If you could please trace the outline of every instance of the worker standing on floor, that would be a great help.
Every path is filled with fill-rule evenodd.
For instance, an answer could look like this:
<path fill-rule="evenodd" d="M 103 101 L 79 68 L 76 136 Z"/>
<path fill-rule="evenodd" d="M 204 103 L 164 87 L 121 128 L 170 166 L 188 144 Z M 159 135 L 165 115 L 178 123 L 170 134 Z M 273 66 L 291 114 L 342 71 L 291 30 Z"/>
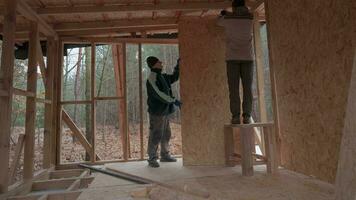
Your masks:
<path fill-rule="evenodd" d="M 163 68 L 162 63 L 158 58 L 151 56 L 146 59 L 148 67 L 152 70 L 146 83 L 148 99 L 147 100 L 149 116 L 149 121 L 150 125 L 149 129 L 148 152 L 148 163 L 150 167 L 156 168 L 160 166 L 157 161 L 158 157 L 157 152 L 158 146 L 160 143 L 160 157 L 160 162 L 176 162 L 177 160 L 170 155 L 169 150 L 169 143 L 171 136 L 171 131 L 169 121 L 170 116 L 175 110 L 174 105 L 180 108 L 181 106 L 181 102 L 173 97 L 171 85 L 179 79 L 179 58 L 175 68 L 173 74 L 169 74 L 161 73 Z"/>
<path fill-rule="evenodd" d="M 232 115 L 231 124 L 240 124 L 241 122 L 240 116 L 241 112 L 241 103 L 239 89 L 240 77 L 242 81 L 243 91 L 243 102 L 242 104 L 243 112 L 242 116 L 244 125 L 251 123 L 251 118 L 253 98 L 252 90 L 253 74 L 253 62 L 254 58 L 253 47 L 253 16 L 245 5 L 245 0 L 234 0 L 232 3 L 232 13 L 224 10 L 221 13 L 218 19 L 218 25 L 225 28 L 226 38 L 226 60 L 229 91 L 230 103 L 230 110 Z"/>

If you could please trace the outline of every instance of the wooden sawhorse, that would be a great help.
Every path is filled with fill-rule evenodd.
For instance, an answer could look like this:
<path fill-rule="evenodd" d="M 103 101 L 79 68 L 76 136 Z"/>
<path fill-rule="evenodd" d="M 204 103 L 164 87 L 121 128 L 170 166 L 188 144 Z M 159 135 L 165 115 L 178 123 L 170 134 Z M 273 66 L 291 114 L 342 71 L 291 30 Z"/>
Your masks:
<path fill-rule="evenodd" d="M 253 164 L 267 164 L 267 173 L 275 173 L 278 167 L 276 160 L 276 138 L 273 132 L 273 123 L 254 123 L 252 124 L 229 124 L 225 125 L 224 130 L 225 154 L 225 162 L 226 166 L 234 166 L 238 163 L 232 158 L 237 157 L 241 157 L 242 172 L 243 176 L 253 176 Z M 260 127 L 261 127 L 263 131 L 264 144 L 265 150 L 265 155 L 258 155 L 254 154 L 255 150 L 255 134 L 254 129 Z M 240 147 L 241 155 L 234 153 L 235 147 L 234 132 L 240 132 Z M 256 162 L 254 157 L 263 160 Z"/>

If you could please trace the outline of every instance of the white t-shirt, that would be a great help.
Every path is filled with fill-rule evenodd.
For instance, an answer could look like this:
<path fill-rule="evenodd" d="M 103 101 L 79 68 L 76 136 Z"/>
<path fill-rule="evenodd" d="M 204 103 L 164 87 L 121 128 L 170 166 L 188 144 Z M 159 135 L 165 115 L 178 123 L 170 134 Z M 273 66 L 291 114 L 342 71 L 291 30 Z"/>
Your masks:
<path fill-rule="evenodd" d="M 245 16 L 239 17 L 224 17 L 226 16 L 218 18 L 218 25 L 225 28 L 226 38 L 226 60 L 254 60 L 253 47 L 253 20 L 250 16 L 243 17 Z"/>

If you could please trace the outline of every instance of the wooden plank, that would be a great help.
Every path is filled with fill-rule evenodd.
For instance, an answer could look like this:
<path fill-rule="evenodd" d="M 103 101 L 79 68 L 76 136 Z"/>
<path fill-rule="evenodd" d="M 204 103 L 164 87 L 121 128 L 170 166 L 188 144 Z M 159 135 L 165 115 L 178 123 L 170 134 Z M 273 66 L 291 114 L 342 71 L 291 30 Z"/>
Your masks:
<path fill-rule="evenodd" d="M 140 119 L 140 158 L 143 159 L 144 159 L 145 152 L 144 151 L 144 145 L 143 122 L 144 118 L 143 107 L 143 79 L 142 72 L 143 74 L 142 59 L 142 45 L 140 42 L 139 47 L 138 61 L 139 63 L 139 101 Z"/>
<path fill-rule="evenodd" d="M 30 20 L 36 22 L 38 22 L 39 30 L 47 36 L 52 36 L 57 37 L 57 34 L 49 24 L 39 16 L 37 14 L 26 2 L 27 1 L 19 1 L 18 3 L 17 10 L 21 15 Z"/>
<path fill-rule="evenodd" d="M 264 127 L 264 135 L 266 144 L 266 148 L 267 166 L 267 173 L 276 173 L 278 169 L 278 163 L 276 159 L 276 138 L 274 135 L 274 133 L 272 127 Z"/>
<path fill-rule="evenodd" d="M 110 37 L 63 37 L 63 41 L 67 43 L 90 43 L 92 42 L 105 44 L 122 43 L 133 43 L 140 44 L 138 43 L 153 44 L 178 44 L 178 39 L 170 39 L 150 38 L 128 38 Z"/>
<path fill-rule="evenodd" d="M 36 93 L 30 91 L 26 91 L 21 89 L 15 88 L 12 89 L 14 95 L 29 97 L 36 97 Z"/>
<path fill-rule="evenodd" d="M 95 99 L 96 95 L 96 47 L 95 43 L 92 43 L 91 46 L 91 102 L 91 131 L 90 133 L 92 134 L 91 138 L 92 140 L 90 141 L 92 146 L 92 150 L 91 152 L 87 152 L 91 154 L 91 160 L 93 164 L 96 160 L 96 156 L 94 156 L 96 151 L 96 103 Z"/>
<path fill-rule="evenodd" d="M 57 179 L 64 178 L 77 177 L 81 175 L 85 170 L 81 169 L 73 169 L 69 170 L 58 170 L 50 172 L 50 179 Z"/>
<path fill-rule="evenodd" d="M 225 165 L 228 166 L 234 166 L 234 165 L 230 158 L 231 156 L 234 152 L 234 142 L 233 133 L 233 129 L 234 128 L 225 126 L 224 129 L 224 137 L 225 155 Z"/>
<path fill-rule="evenodd" d="M 102 29 L 107 28 L 105 29 L 120 28 L 125 28 L 150 27 L 166 25 L 177 25 L 176 23 L 176 19 L 172 17 L 168 17 L 170 18 L 162 18 L 154 20 L 150 19 L 136 19 L 126 20 L 126 19 L 111 21 L 105 21 L 83 22 L 79 23 L 77 22 L 65 23 L 61 23 L 54 26 L 54 29 L 57 31 L 89 30 Z"/>
<path fill-rule="evenodd" d="M 12 164 L 11 163 L 10 172 L 9 178 L 10 176 L 9 182 L 10 186 L 12 184 L 15 177 L 15 175 L 18 165 L 21 155 L 23 149 L 25 136 L 24 134 L 20 134 L 18 138 L 18 140 L 16 146 L 15 153 Z"/>
<path fill-rule="evenodd" d="M 74 104 L 90 104 L 93 102 L 90 100 L 85 100 L 81 101 L 64 101 L 60 102 L 61 105 Z"/>
<path fill-rule="evenodd" d="M 116 100 L 123 99 L 123 97 L 96 97 L 93 99 L 98 100 Z"/>
<path fill-rule="evenodd" d="M 36 98 L 36 103 L 43 103 L 47 105 L 53 104 L 52 103 L 52 101 L 50 100 L 40 98 Z"/>
<path fill-rule="evenodd" d="M 73 135 L 77 138 L 80 143 L 88 153 L 92 156 L 91 154 L 92 150 L 92 146 L 86 138 L 82 132 L 77 126 L 64 109 L 62 109 L 62 119 L 66 124 L 71 131 L 72 131 Z"/>
<path fill-rule="evenodd" d="M 56 165 L 60 163 L 60 151 L 61 123 L 61 106 L 60 102 L 61 96 L 61 86 L 63 70 L 62 66 L 63 60 L 63 43 L 59 40 L 60 41 L 55 41 L 54 63 L 55 71 L 56 76 L 54 76 L 53 86 L 52 115 L 52 126 L 53 134 L 51 138 L 51 164 Z"/>
<path fill-rule="evenodd" d="M 223 9 L 231 7 L 231 1 L 226 1 L 221 2 L 187 2 L 183 3 L 175 2 L 162 2 L 158 4 L 150 4 L 144 3 L 146 4 L 126 5 L 105 5 L 99 6 L 93 5 L 81 6 L 59 7 L 55 7 L 41 8 L 37 9 L 38 14 L 43 15 L 57 15 L 74 14 L 83 13 L 87 14 L 100 13 L 110 13 L 129 12 L 152 11 L 194 11 L 214 9 Z"/>
<path fill-rule="evenodd" d="M 241 144 L 242 168 L 242 172 L 243 176 L 252 176 L 254 172 L 253 171 L 253 156 L 252 156 L 254 145 L 254 137 L 253 128 L 241 128 L 240 135 L 241 133 Z"/>
<path fill-rule="evenodd" d="M 138 32 L 147 31 L 151 32 L 162 31 L 166 31 L 177 32 L 179 26 L 175 25 L 162 25 L 164 26 L 144 27 L 136 27 L 130 28 L 132 27 L 126 28 L 115 28 L 107 29 L 107 28 L 91 30 L 92 31 L 82 30 L 70 30 L 60 31 L 56 32 L 61 36 L 63 37 L 74 36 L 93 36 L 108 35 L 113 35 L 125 33 Z"/>
<path fill-rule="evenodd" d="M 128 132 L 127 128 L 128 126 L 127 121 L 127 117 L 126 94 L 126 70 L 125 61 L 126 55 L 125 48 L 126 44 L 120 44 L 116 45 L 112 45 L 114 69 L 116 84 L 116 88 L 117 94 L 119 97 L 123 97 L 123 99 L 119 99 L 118 102 L 119 106 L 118 110 L 120 134 L 121 134 L 121 138 L 123 153 L 124 160 L 128 160 L 128 150 L 127 143 L 128 137 L 127 139 Z"/>
<path fill-rule="evenodd" d="M 48 200 L 76 200 L 82 192 L 82 191 L 67 191 L 63 192 L 57 192 L 49 193 L 47 199 Z M 31 195 L 21 196 L 11 197 L 7 199 L 9 200 L 37 200 L 43 195 L 37 194 L 33 194 Z"/>
<path fill-rule="evenodd" d="M 269 57 L 270 77 L 272 94 L 272 101 L 274 120 L 274 137 L 276 137 L 277 153 L 277 155 L 276 153 L 278 163 L 282 162 L 281 161 L 280 150 L 281 146 L 280 141 L 280 132 L 279 115 L 279 111 L 277 101 L 278 103 L 277 87 L 275 75 L 275 72 L 273 60 L 273 54 L 271 46 L 270 46 L 273 41 L 271 41 L 269 25 L 268 26 L 269 16 L 268 12 L 266 12 L 267 20 L 267 35 L 268 41 Z M 268 10 L 268 6 L 269 2 L 267 0 L 265 3 L 266 10 Z"/>
<path fill-rule="evenodd" d="M 13 85 L 14 56 L 14 51 L 16 23 L 16 14 L 17 0 L 4 0 L 4 6 L 5 6 L 3 18 L 3 28 L 4 28 L 2 36 L 3 36 L 1 63 L 0 74 L 0 90 L 8 96 L 0 96 L 0 106 L 1 110 L 0 115 L 0 157 L 2 161 L 0 165 L 0 193 L 5 193 L 8 189 L 8 174 L 10 145 L 9 144 L 10 140 L 11 128 L 12 97 L 11 89 Z"/>
<path fill-rule="evenodd" d="M 44 195 L 37 199 L 40 200 L 47 200 L 48 198 L 48 194 L 46 194 Z"/>
<path fill-rule="evenodd" d="M 50 180 L 38 181 L 33 182 L 32 187 L 32 191 L 54 190 L 62 189 L 66 189 L 70 187 L 75 182 L 79 180 L 79 184 L 77 189 L 86 187 L 93 181 L 94 177 L 85 177 L 81 178 L 67 178 Z"/>
<path fill-rule="evenodd" d="M 47 168 L 51 167 L 51 145 L 53 145 L 51 142 L 51 137 L 55 137 L 53 133 L 54 133 L 53 129 L 54 129 L 52 121 L 54 120 L 52 112 L 53 112 L 53 106 L 57 106 L 53 104 L 47 104 L 45 105 L 44 122 L 44 130 L 43 153 L 43 168 Z M 53 87 L 54 77 L 55 63 L 56 49 L 55 41 L 53 37 L 49 37 L 47 40 L 47 68 L 46 72 L 45 95 L 45 100 L 48 101 L 53 102 Z"/>
<path fill-rule="evenodd" d="M 30 180 L 33 178 L 34 160 L 35 133 L 36 109 L 36 97 L 26 97 L 26 108 L 25 131 L 25 136 L 26 134 L 25 140 L 24 163 L 24 171 L 23 180 Z M 31 26 L 32 30 L 30 34 L 29 49 L 28 69 L 27 76 L 27 91 L 36 94 L 37 88 L 37 47 L 38 47 L 37 43 L 39 35 L 38 24 L 34 22 L 31 22 Z"/>

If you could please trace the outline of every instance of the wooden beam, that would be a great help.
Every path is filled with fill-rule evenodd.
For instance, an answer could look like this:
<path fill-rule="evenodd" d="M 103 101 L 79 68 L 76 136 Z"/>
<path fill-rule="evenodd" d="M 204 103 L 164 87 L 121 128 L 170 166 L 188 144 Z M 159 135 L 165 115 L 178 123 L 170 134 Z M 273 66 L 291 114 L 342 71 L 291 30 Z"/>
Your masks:
<path fill-rule="evenodd" d="M 4 90 L 0 90 L 0 97 L 5 97 L 9 96 L 9 92 Z"/>
<path fill-rule="evenodd" d="M 26 110 L 25 129 L 25 133 L 26 137 L 25 140 L 24 163 L 24 172 L 23 179 L 26 181 L 33 179 L 34 160 L 35 132 L 36 110 L 36 98 L 27 96 L 26 99 Z M 34 22 L 31 22 L 31 30 L 30 34 L 28 63 L 27 82 L 27 91 L 36 94 L 37 88 L 37 53 L 39 33 L 38 24 Z"/>
<path fill-rule="evenodd" d="M 26 2 L 27 1 L 19 1 L 18 3 L 17 10 L 19 13 L 29 20 L 36 22 L 38 22 L 39 26 L 39 30 L 47 36 L 50 36 L 57 37 L 57 35 L 56 33 L 50 25 L 38 15 L 37 14 Z"/>
<path fill-rule="evenodd" d="M 84 30 L 106 29 L 119 28 L 150 27 L 168 25 L 177 25 L 175 21 L 175 18 L 171 17 L 172 18 L 162 18 L 154 20 L 150 19 L 135 19 L 127 20 L 121 19 L 123 20 L 107 21 L 83 22 L 61 23 L 54 26 L 55 31 Z"/>
<path fill-rule="evenodd" d="M 88 141 L 82 132 L 77 126 L 64 109 L 62 111 L 62 119 L 66 124 L 71 131 L 72 131 L 73 135 L 77 138 L 80 143 L 88 153 L 92 156 L 91 151 L 92 153 L 92 146 Z"/>
<path fill-rule="evenodd" d="M 268 23 L 270 21 L 269 16 L 267 11 L 267 37 L 268 41 L 269 57 L 270 77 L 272 94 L 271 93 L 272 99 L 273 112 L 274 124 L 274 134 L 277 146 L 277 160 L 276 158 L 277 162 L 278 160 L 277 167 L 281 161 L 281 156 L 280 154 L 281 152 L 280 147 L 281 149 L 280 138 L 281 138 L 280 134 L 279 113 L 278 103 L 277 89 L 277 85 L 275 75 L 275 73 L 272 48 L 271 47 L 271 43 L 272 43 L 270 35 L 271 35 Z M 266 10 L 268 10 L 268 1 L 266 1 L 265 4 Z"/>
<path fill-rule="evenodd" d="M 24 134 L 20 134 L 18 138 L 18 140 L 16 146 L 15 153 L 12 164 L 11 163 L 10 172 L 9 178 L 10 176 L 9 182 L 10 186 L 12 184 L 15 177 L 15 173 L 17 169 L 18 165 L 20 159 L 24 144 L 25 135 Z"/>
<path fill-rule="evenodd" d="M 26 91 L 21 89 L 15 88 L 12 89 L 14 95 L 22 96 L 27 97 L 36 97 L 36 93 L 28 91 Z"/>
<path fill-rule="evenodd" d="M 50 193 L 48 195 L 47 200 L 74 200 L 78 199 L 78 198 L 82 192 L 83 191 L 77 190 L 79 191 L 70 191 Z M 8 200 L 38 200 L 38 198 L 40 198 L 44 195 L 38 194 L 31 194 L 29 195 L 24 196 L 20 196 L 12 197 L 8 198 Z"/>
<path fill-rule="evenodd" d="M 63 101 L 59 103 L 62 105 L 67 105 L 70 104 L 68 105 L 73 104 L 91 104 L 91 100 L 84 100 L 80 101 Z"/>
<path fill-rule="evenodd" d="M 94 178 L 95 177 L 87 177 L 79 178 L 75 177 L 77 178 L 67 178 L 50 180 L 38 181 L 33 182 L 32 187 L 32 191 L 54 190 L 62 189 L 66 189 L 70 187 L 75 181 L 79 180 L 79 184 L 78 189 L 79 187 L 81 188 L 85 187 L 89 184 L 91 183 Z"/>
<path fill-rule="evenodd" d="M 54 133 L 53 129 L 54 129 L 52 121 L 54 120 L 52 112 L 53 110 L 53 88 L 55 64 L 56 49 L 55 41 L 53 37 L 49 37 L 47 40 L 47 68 L 46 72 L 45 91 L 45 100 L 50 102 L 51 100 L 52 104 L 47 104 L 45 105 L 44 122 L 44 130 L 43 153 L 43 167 L 46 168 L 50 168 L 51 166 L 51 145 L 53 145 L 51 142 L 51 137 L 54 137 Z"/>
<path fill-rule="evenodd" d="M 40 8 L 36 10 L 39 15 L 63 15 L 83 13 L 89 14 L 98 13 L 108 13 L 131 12 L 152 11 L 150 12 L 157 11 L 194 11 L 214 9 L 223 9 L 231 7 L 231 1 L 224 1 L 222 2 L 187 2 L 183 3 L 175 2 L 162 2 L 158 4 L 147 3 L 143 4 L 131 5 L 106 5 L 100 6 L 94 5 L 82 6 L 60 7 L 56 7 Z"/>
<path fill-rule="evenodd" d="M 81 175 L 85 170 L 81 169 L 73 169 L 69 170 L 58 170 L 50 172 L 50 179 L 57 179 L 66 178 L 77 177 Z"/>
<path fill-rule="evenodd" d="M 61 96 L 60 98 L 61 88 L 61 82 L 63 71 L 62 67 L 63 55 L 63 46 L 61 42 L 56 40 L 54 43 L 53 57 L 52 57 L 54 64 L 54 74 L 56 74 L 53 79 L 53 86 L 52 109 L 52 125 L 51 144 L 50 161 L 52 165 L 56 165 L 60 163 L 56 160 L 61 158 L 57 158 L 57 147 L 60 149 L 58 146 L 60 142 L 59 138 L 61 134 L 60 130 L 59 125 L 61 122 L 61 106 L 60 102 Z M 51 57 L 47 58 L 51 60 Z"/>
<path fill-rule="evenodd" d="M 91 152 L 87 152 L 91 154 L 91 161 L 94 163 L 96 160 L 96 150 L 96 103 L 95 99 L 96 95 L 96 47 L 95 43 L 91 43 L 91 102 L 91 132 L 90 130 L 92 140 L 90 141 L 92 146 L 92 150 Z"/>
<path fill-rule="evenodd" d="M 140 120 L 140 158 L 143 159 L 145 154 L 144 151 L 144 145 L 143 124 L 143 115 L 144 117 L 143 108 L 143 79 L 142 72 L 143 74 L 142 57 L 142 44 L 140 43 L 138 47 L 138 53 L 139 71 L 139 102 Z"/>
<path fill-rule="evenodd" d="M 88 43 L 92 42 L 99 43 L 107 44 L 120 43 L 135 43 L 140 44 L 138 43 L 153 44 L 178 44 L 178 39 L 168 39 L 148 38 L 127 38 L 107 37 L 80 37 L 74 38 L 76 37 L 73 37 L 69 38 L 63 38 L 63 40 L 67 43 Z"/>
<path fill-rule="evenodd" d="M 163 25 L 163 26 L 143 27 L 135 27 L 117 28 L 113 28 L 107 29 L 109 28 L 98 29 L 94 29 L 90 31 L 86 30 L 70 30 L 58 31 L 58 35 L 63 36 L 85 36 L 100 35 L 104 35 L 111 34 L 109 35 L 117 34 L 147 31 L 161 31 L 170 30 L 174 31 L 178 29 L 178 25 Z"/>
<path fill-rule="evenodd" d="M 9 160 L 10 144 L 11 124 L 12 102 L 12 96 L 11 89 L 13 85 L 14 56 L 14 52 L 16 21 L 16 14 L 17 0 L 4 0 L 5 9 L 4 11 L 3 28 L 4 26 L 3 37 L 1 62 L 0 75 L 0 90 L 4 92 L 7 96 L 0 95 L 0 106 L 1 110 L 0 115 L 0 158 L 3 160 L 0 164 L 0 193 L 4 193 L 8 190 L 9 164 Z"/>
<path fill-rule="evenodd" d="M 128 139 L 128 133 L 127 110 L 127 106 L 126 101 L 127 103 L 126 94 L 126 45 L 124 42 L 123 44 L 113 45 L 112 46 L 112 51 L 114 67 L 114 72 L 116 84 L 116 91 L 118 96 L 123 98 L 118 100 L 118 116 L 121 138 L 123 153 L 124 160 L 128 160 L 128 147 L 127 143 Z"/>

